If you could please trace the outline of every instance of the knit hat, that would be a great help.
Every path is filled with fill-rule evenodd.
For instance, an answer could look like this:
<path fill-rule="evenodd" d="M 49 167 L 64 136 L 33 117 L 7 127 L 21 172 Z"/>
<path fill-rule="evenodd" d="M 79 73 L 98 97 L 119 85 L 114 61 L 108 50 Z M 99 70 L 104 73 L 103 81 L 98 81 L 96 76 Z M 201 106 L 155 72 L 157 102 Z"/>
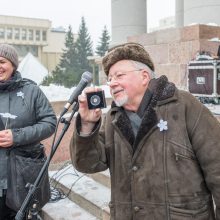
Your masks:
<path fill-rule="evenodd" d="M 114 47 L 110 49 L 109 50 L 102 60 L 102 64 L 104 69 L 105 74 L 107 75 L 109 74 L 109 70 L 113 64 L 114 65 L 117 62 L 121 60 L 132 60 L 140 62 L 146 64 L 153 72 L 154 70 L 154 65 L 148 53 L 143 46 L 137 43 L 124 43 L 126 44 L 121 44 Z"/>
<path fill-rule="evenodd" d="M 15 69 L 16 70 L 18 66 L 19 63 L 18 58 L 18 54 L 15 48 L 10 45 L 6 44 L 0 44 L 0 57 L 3 57 L 10 61 L 13 65 Z"/>

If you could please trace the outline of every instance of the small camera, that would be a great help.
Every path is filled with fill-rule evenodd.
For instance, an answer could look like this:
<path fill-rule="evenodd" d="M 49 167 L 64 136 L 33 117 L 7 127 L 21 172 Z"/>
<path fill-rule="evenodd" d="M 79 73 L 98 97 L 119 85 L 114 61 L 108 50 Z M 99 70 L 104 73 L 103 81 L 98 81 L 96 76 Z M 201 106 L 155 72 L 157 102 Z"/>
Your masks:
<path fill-rule="evenodd" d="M 91 92 L 86 94 L 87 96 L 88 108 L 90 109 L 105 108 L 106 108 L 106 103 L 104 91 L 103 90 L 101 91 L 95 92 Z"/>

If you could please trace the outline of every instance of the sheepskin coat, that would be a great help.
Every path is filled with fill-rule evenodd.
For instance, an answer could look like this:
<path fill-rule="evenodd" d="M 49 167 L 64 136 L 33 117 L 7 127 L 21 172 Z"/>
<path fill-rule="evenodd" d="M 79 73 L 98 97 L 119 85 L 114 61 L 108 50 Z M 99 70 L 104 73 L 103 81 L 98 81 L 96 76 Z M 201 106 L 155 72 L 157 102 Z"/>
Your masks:
<path fill-rule="evenodd" d="M 83 137 L 79 135 L 80 123 L 80 115 L 76 120 L 76 128 L 70 146 L 71 156 L 74 166 L 80 171 L 86 173 L 94 173 L 109 169 L 111 177 L 111 200 L 109 204 L 110 208 L 111 220 L 186 220 L 190 219 L 201 220 L 220 220 L 220 125 L 216 119 L 209 110 L 188 92 L 178 90 L 172 83 L 168 83 L 167 77 L 163 76 L 157 79 L 155 90 L 149 104 L 146 108 L 139 130 L 136 137 L 134 136 L 130 122 L 124 110 L 113 105 L 109 111 L 96 126 L 91 135 Z M 213 205 L 213 199 L 216 207 L 216 214 Z"/>

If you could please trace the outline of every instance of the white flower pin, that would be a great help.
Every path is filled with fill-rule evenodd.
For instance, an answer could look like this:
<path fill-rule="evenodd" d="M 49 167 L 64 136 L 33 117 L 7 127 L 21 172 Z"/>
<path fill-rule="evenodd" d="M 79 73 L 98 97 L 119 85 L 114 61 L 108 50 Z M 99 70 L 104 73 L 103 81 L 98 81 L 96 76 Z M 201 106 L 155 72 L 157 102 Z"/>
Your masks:
<path fill-rule="evenodd" d="M 17 96 L 22 98 L 23 100 L 24 98 L 24 94 L 21 90 L 20 92 L 17 92 Z"/>
<path fill-rule="evenodd" d="M 167 121 L 165 121 L 161 119 L 159 123 L 158 122 L 157 127 L 159 127 L 160 131 L 167 130 L 168 130 Z"/>
<path fill-rule="evenodd" d="M 18 116 L 14 115 L 13 115 L 9 113 L 0 113 L 0 114 L 3 118 L 7 118 L 14 119 Z"/>

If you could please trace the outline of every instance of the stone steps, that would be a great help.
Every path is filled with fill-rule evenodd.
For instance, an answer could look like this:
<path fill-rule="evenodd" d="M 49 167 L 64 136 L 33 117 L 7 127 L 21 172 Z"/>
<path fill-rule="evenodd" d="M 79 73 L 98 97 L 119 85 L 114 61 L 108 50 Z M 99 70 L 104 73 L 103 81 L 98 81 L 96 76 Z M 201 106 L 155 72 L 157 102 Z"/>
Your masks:
<path fill-rule="evenodd" d="M 86 175 L 92 178 L 92 179 L 96 181 L 109 188 L 111 187 L 110 184 L 110 176 L 109 171 L 105 171 L 101 172 L 92 174 L 88 174 Z"/>
<path fill-rule="evenodd" d="M 108 204 L 110 200 L 110 179 L 109 174 L 107 171 L 94 174 L 86 175 L 75 170 L 71 164 L 66 167 L 58 172 L 56 171 L 50 171 L 51 184 L 56 188 L 60 188 L 65 194 L 69 198 L 62 199 L 58 202 L 49 203 L 44 206 L 43 211 L 43 220 L 67 220 L 71 219 L 78 220 L 109 220 L 110 218 Z"/>
<path fill-rule="evenodd" d="M 42 218 L 45 220 L 89 220 L 98 220 L 96 217 L 87 212 L 76 204 L 67 198 L 63 199 L 62 199 L 57 202 L 52 203 L 48 203 L 44 206 L 43 211 Z"/>

